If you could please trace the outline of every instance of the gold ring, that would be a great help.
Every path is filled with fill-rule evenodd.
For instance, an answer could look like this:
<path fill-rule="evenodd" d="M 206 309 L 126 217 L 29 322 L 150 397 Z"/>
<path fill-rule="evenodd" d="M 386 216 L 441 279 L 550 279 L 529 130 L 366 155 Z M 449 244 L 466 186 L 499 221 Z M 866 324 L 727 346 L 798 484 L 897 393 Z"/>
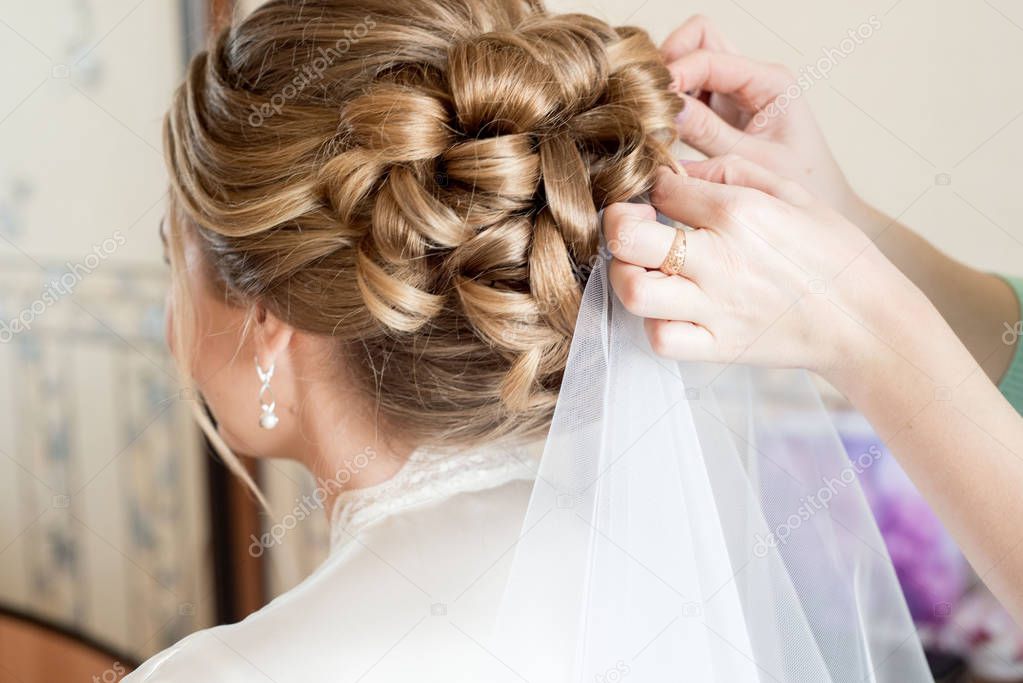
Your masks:
<path fill-rule="evenodd" d="M 682 228 L 677 229 L 669 252 L 660 266 L 659 270 L 669 276 L 678 275 L 682 275 L 684 270 L 687 254 L 687 243 L 686 230 Z"/>

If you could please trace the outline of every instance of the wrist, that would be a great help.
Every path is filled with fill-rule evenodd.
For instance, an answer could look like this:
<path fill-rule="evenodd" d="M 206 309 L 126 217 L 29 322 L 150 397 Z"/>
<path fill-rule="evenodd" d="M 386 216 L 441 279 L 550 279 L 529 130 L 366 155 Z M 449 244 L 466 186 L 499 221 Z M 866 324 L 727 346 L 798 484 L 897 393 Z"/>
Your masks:
<path fill-rule="evenodd" d="M 845 312 L 846 320 L 837 333 L 830 364 L 818 373 L 859 408 L 860 399 L 881 387 L 918 382 L 925 375 L 914 372 L 911 358 L 906 355 L 907 342 L 895 340 L 892 328 L 896 321 L 879 322 L 878 316 L 856 317 L 855 313 Z"/>
<path fill-rule="evenodd" d="M 879 403 L 898 413 L 910 414 L 913 409 L 933 400 L 941 400 L 979 370 L 976 361 L 941 315 L 925 296 L 917 290 L 917 295 L 894 296 L 889 292 L 875 298 L 869 311 L 860 310 L 862 317 L 847 326 L 836 346 L 839 359 L 822 375 L 863 412 L 870 412 L 870 406 Z"/>
<path fill-rule="evenodd" d="M 873 246 L 869 251 L 841 277 L 828 303 L 836 309 L 835 321 L 827 364 L 818 373 L 852 399 L 859 392 L 895 382 L 916 382 L 926 380 L 937 386 L 967 368 L 961 361 L 950 363 L 948 346 L 962 346 L 943 318 L 927 297 Z M 935 360 L 935 353 L 946 355 L 944 360 Z"/>

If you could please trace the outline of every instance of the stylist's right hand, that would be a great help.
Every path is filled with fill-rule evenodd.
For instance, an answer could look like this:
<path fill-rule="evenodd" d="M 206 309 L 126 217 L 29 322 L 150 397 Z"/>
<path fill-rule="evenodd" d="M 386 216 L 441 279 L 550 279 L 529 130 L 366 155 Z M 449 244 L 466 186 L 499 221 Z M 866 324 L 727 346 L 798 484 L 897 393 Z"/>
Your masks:
<path fill-rule="evenodd" d="M 673 244 L 683 251 L 675 229 L 656 222 L 653 206 L 619 203 L 606 208 L 603 227 L 614 258 L 608 268 L 613 289 L 628 310 L 644 318 L 651 346 L 656 353 L 675 359 L 810 368 L 842 388 L 843 380 L 855 381 L 856 366 L 895 341 L 884 338 L 899 327 L 899 318 L 930 307 L 926 299 L 878 250 L 860 230 L 799 185 L 738 157 L 724 157 L 686 165 L 687 177 L 662 166 L 651 194 L 652 204 L 666 216 L 696 228 L 686 233 L 684 265 L 679 275 L 659 272 Z"/>

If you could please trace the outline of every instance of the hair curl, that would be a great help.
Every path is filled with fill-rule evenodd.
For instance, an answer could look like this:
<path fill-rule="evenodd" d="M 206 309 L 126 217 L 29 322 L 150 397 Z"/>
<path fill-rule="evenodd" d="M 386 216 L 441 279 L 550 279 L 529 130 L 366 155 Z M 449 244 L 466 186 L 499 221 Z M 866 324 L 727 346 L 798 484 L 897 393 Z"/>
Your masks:
<path fill-rule="evenodd" d="M 298 329 L 333 338 L 352 375 L 375 400 L 380 417 L 416 443 L 469 444 L 509 436 L 535 437 L 548 428 L 563 374 L 583 286 L 599 247 L 598 209 L 648 192 L 657 166 L 667 162 L 681 100 L 669 92 L 670 76 L 647 33 L 632 27 L 612 27 L 590 15 L 550 15 L 537 0 L 272 0 L 217 37 L 210 50 L 195 56 L 165 120 L 165 146 L 176 211 L 195 233 L 213 275 L 244 305 L 258 303 Z"/>

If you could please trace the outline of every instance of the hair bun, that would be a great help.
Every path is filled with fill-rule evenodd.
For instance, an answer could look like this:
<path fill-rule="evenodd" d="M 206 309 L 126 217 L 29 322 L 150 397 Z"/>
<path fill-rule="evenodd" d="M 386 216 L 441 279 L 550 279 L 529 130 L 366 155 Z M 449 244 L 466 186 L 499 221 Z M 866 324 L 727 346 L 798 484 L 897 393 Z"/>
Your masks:
<path fill-rule="evenodd" d="M 256 297 L 298 328 L 335 336 L 348 349 L 385 415 L 429 436 L 442 424 L 446 440 L 534 432 L 546 426 L 557 395 L 586 275 L 599 255 L 598 209 L 647 192 L 658 164 L 671 163 L 667 152 L 681 100 L 669 92 L 670 77 L 653 42 L 640 29 L 614 28 L 589 15 L 549 15 L 535 3 L 518 0 L 455 0 L 396 3 L 391 0 L 307 0 L 301 13 L 285 0 L 270 0 L 218 42 L 213 55 L 194 69 L 168 117 L 168 147 L 176 193 L 202 230 L 226 284 L 251 300 Z M 292 97 L 254 128 L 244 124 L 254 103 L 273 101 L 297 69 L 332 50 L 338 53 L 311 82 L 292 88 Z M 232 151 L 250 156 L 252 168 L 240 169 L 226 158 Z M 239 212 L 241 196 L 260 210 Z M 272 220 L 274 206 L 288 209 Z"/>

